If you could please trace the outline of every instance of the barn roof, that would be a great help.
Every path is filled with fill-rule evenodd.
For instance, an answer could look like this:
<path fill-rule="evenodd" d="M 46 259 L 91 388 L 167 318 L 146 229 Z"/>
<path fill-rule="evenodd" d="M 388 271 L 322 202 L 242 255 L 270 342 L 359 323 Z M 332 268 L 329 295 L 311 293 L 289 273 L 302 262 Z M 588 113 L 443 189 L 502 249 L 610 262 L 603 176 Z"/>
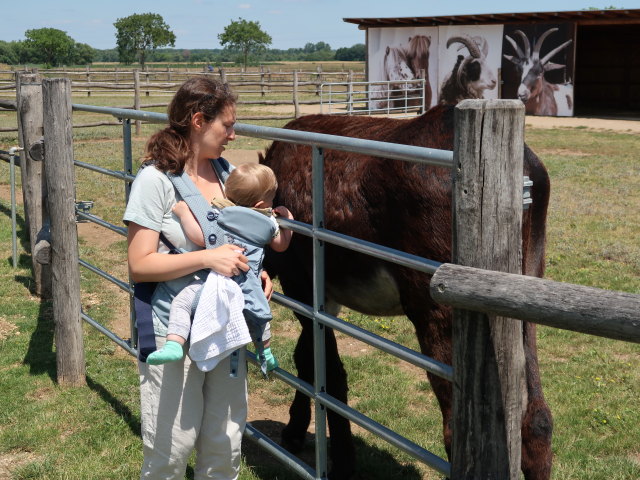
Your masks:
<path fill-rule="evenodd" d="M 373 27 L 406 27 L 456 25 L 470 25 L 528 23 L 551 22 L 555 23 L 564 22 L 575 22 L 579 25 L 605 25 L 640 24 L 640 9 L 620 9 L 618 10 L 593 10 L 521 13 L 501 13 L 445 16 L 424 16 L 392 18 L 388 17 L 376 18 L 344 18 L 344 22 L 357 24 L 361 30 Z"/>

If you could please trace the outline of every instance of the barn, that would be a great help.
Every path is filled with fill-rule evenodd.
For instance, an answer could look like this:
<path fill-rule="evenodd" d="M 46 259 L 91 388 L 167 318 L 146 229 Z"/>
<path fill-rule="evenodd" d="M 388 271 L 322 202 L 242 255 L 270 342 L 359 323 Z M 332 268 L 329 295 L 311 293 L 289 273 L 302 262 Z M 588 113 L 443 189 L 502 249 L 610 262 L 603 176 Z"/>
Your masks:
<path fill-rule="evenodd" d="M 431 90 L 429 106 L 463 98 L 520 98 L 525 104 L 527 114 L 561 116 L 607 116 L 640 118 L 640 9 L 571 11 L 390 18 L 344 18 L 344 22 L 353 23 L 366 32 L 367 62 L 367 77 L 370 82 L 390 80 L 389 70 L 393 68 L 405 78 L 426 78 L 426 88 Z"/>

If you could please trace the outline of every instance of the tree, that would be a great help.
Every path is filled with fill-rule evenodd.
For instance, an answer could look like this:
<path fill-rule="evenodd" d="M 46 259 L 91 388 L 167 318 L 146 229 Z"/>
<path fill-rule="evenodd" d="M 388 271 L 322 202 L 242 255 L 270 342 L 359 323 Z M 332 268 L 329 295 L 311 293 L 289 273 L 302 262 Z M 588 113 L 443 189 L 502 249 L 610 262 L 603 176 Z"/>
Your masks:
<path fill-rule="evenodd" d="M 364 44 L 356 44 L 351 47 L 346 47 L 337 49 L 335 53 L 335 60 L 344 61 L 364 61 L 366 57 L 366 49 Z"/>
<path fill-rule="evenodd" d="M 57 66 L 67 63 L 71 60 L 72 52 L 75 42 L 66 32 L 52 28 L 39 28 L 25 31 L 25 46 L 30 52 L 32 56 L 32 61 L 41 62 L 51 66 Z"/>
<path fill-rule="evenodd" d="M 122 63 L 131 63 L 137 58 L 140 64 L 144 65 L 147 53 L 156 49 L 156 48 L 168 45 L 174 46 L 176 37 L 169 27 L 164 21 L 160 14 L 147 13 L 143 14 L 134 14 L 127 17 L 117 19 L 114 25 L 117 30 L 116 37 L 119 56 Z"/>
<path fill-rule="evenodd" d="M 229 46 L 230 49 L 239 50 L 243 55 L 245 70 L 247 66 L 248 56 L 250 52 L 258 53 L 265 50 L 267 46 L 271 44 L 272 40 L 271 36 L 261 29 L 259 22 L 248 21 L 239 17 L 238 21 L 233 21 L 224 29 L 223 33 L 219 34 L 218 38 L 222 46 Z"/>
<path fill-rule="evenodd" d="M 73 46 L 71 56 L 71 63 L 81 65 L 92 64 L 96 51 L 92 47 L 87 44 L 81 43 L 75 43 Z"/>

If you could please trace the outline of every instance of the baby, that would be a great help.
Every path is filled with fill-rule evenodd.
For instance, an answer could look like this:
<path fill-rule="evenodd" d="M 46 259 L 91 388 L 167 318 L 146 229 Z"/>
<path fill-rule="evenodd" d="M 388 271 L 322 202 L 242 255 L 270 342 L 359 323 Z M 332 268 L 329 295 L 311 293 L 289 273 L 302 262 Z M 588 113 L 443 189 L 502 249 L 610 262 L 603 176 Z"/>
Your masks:
<path fill-rule="evenodd" d="M 280 230 L 274 214 L 289 219 L 293 219 L 291 212 L 284 206 L 272 207 L 277 185 L 275 175 L 269 167 L 259 164 L 243 164 L 233 170 L 224 185 L 225 199 L 214 198 L 211 205 L 219 210 L 218 224 L 225 233 L 226 241 L 242 248 L 249 261 L 250 271 L 233 277 L 240 286 L 245 298 L 243 313 L 258 355 L 263 365 L 263 372 L 277 368 L 278 364 L 270 349 L 270 333 L 269 322 L 272 318 L 268 303 L 261 288 L 260 275 L 265 245 L 269 245 L 275 251 L 282 252 L 288 248 L 292 235 L 290 230 Z M 172 302 L 166 343 L 163 348 L 152 353 L 147 358 L 147 363 L 156 365 L 179 360 L 184 356 L 183 347 L 189 335 L 192 307 L 201 283 L 185 287 Z M 202 229 L 186 203 L 180 200 L 172 209 L 179 218 L 186 236 L 195 244 L 205 246 Z"/>

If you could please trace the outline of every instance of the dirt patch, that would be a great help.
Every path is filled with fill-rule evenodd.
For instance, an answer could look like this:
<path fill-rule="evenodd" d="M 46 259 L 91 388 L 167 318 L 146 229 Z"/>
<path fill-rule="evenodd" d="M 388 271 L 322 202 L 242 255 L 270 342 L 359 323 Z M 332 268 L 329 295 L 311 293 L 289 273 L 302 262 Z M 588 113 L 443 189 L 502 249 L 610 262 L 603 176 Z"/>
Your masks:
<path fill-rule="evenodd" d="M 21 466 L 34 461 L 36 457 L 34 454 L 29 452 L 18 451 L 16 452 L 12 452 L 0 454 L 0 480 L 11 480 L 13 477 L 11 473 Z"/>
<path fill-rule="evenodd" d="M 527 116 L 525 122 L 526 127 L 551 129 L 554 128 L 582 128 L 595 131 L 612 131 L 624 133 L 640 133 L 640 121 L 634 120 L 603 119 L 599 118 L 561 117 L 560 117 Z"/>
<path fill-rule="evenodd" d="M 5 339 L 14 334 L 14 333 L 17 328 L 14 324 L 7 321 L 5 317 L 0 317 L 0 341 Z"/>

